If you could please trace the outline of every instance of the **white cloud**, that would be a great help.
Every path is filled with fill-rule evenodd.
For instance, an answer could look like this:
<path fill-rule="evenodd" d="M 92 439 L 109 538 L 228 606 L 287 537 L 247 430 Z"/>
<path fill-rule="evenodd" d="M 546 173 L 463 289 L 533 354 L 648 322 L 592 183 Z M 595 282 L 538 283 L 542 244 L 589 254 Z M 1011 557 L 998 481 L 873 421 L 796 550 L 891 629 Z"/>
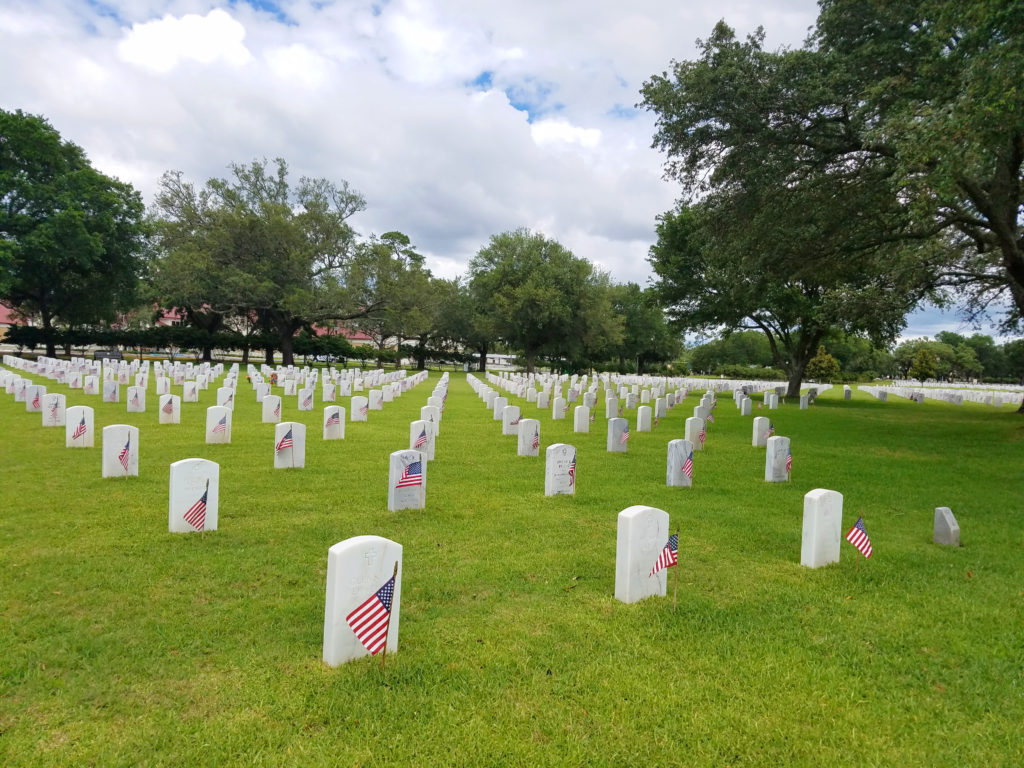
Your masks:
<path fill-rule="evenodd" d="M 21 73 L 0 82 L 0 107 L 44 114 L 64 137 L 81 145 L 100 169 L 136 184 L 150 203 L 161 172 L 176 168 L 196 183 L 227 174 L 228 163 L 282 156 L 295 174 L 347 180 L 367 198 L 368 208 L 352 221 L 363 232 L 406 231 L 437 274 L 454 278 L 493 234 L 519 227 L 535 227 L 608 270 L 616 280 L 645 283 L 656 215 L 671 207 L 678 190 L 660 178 L 663 157 L 651 149 L 652 116 L 633 111 L 643 80 L 694 53 L 693 39 L 707 36 L 719 17 L 726 17 L 742 36 L 764 23 L 770 46 L 799 43 L 817 13 L 816 0 L 723 0 L 712 7 L 658 0 L 635 0 L 626 6 L 612 0 L 525 0 L 515 3 L 481 3 L 476 0 L 282 0 L 277 6 L 240 0 L 108 0 L 98 4 L 65 0 L 5 0 L 0 6 L 0 71 Z"/>
<path fill-rule="evenodd" d="M 215 8 L 205 16 L 186 14 L 179 18 L 168 14 L 159 20 L 133 24 L 118 46 L 119 55 L 125 61 L 159 73 L 169 72 L 183 60 L 191 60 L 205 65 L 221 59 L 234 66 L 244 65 L 252 58 L 243 41 L 246 29 L 225 11 Z"/>
<path fill-rule="evenodd" d="M 569 144 L 577 144 L 583 147 L 593 148 L 597 146 L 601 138 L 601 130 L 592 128 L 584 128 L 570 124 L 567 120 L 560 119 L 548 119 L 535 122 L 531 126 L 531 135 L 534 141 L 541 147 L 562 143 Z"/>

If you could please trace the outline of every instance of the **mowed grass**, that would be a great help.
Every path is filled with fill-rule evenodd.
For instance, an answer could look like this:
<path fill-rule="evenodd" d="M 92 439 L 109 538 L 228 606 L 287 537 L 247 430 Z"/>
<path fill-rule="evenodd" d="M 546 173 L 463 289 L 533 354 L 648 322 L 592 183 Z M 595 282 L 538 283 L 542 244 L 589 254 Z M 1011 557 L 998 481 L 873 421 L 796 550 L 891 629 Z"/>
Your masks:
<path fill-rule="evenodd" d="M 700 395 L 692 394 L 650 433 L 633 431 L 627 454 L 607 454 L 603 406 L 588 435 L 540 413 L 542 447 L 562 441 L 578 447 L 577 495 L 543 497 L 543 458 L 522 458 L 460 373 L 453 375 L 423 511 L 387 512 L 387 456 L 408 446 L 409 427 L 439 377 L 435 375 L 335 441 L 321 441 L 322 404 L 304 414 L 286 397 L 283 418 L 308 424 L 306 468 L 273 470 L 273 425 L 261 424 L 254 393 L 241 382 L 230 446 L 204 444 L 205 408 L 215 402 L 215 386 L 183 406 L 182 424 L 159 426 L 152 383 L 145 415 L 35 379 L 96 410 L 96 426 L 125 422 L 140 427 L 140 477 L 102 480 L 99 448 L 65 449 L 63 428 L 41 428 L 41 417 L 0 393 L 2 480 L 0 538 L 0 763 L 6 766 L 228 765 L 913 766 L 1020 766 L 1024 753 L 1024 419 L 1007 408 L 877 401 L 858 393 L 847 403 L 835 389 L 804 412 L 791 403 L 770 414 L 780 435 L 790 436 L 795 464 L 790 484 L 764 483 L 764 450 L 751 447 L 751 422 L 722 394 L 705 452 L 696 454 L 693 489 L 665 487 L 666 443 L 679 436 Z M 327 549 L 360 533 L 386 536 L 404 546 L 399 652 L 330 669 L 321 664 Z M 616 515 L 635 503 L 663 508 L 680 531 L 680 565 L 669 572 L 669 595 L 626 606 L 613 599 Z M 816 571 L 799 566 L 803 494 L 818 487 L 844 494 L 844 531 L 862 514 L 876 554 L 865 562 L 845 540 L 840 563 Z M 219 530 L 204 535 L 167 533 L 168 464 L 191 456 L 221 464 Z M 931 544 L 934 507 L 951 506 L 963 530 L 961 549 Z M 513 398 L 530 418 L 541 412 Z"/>

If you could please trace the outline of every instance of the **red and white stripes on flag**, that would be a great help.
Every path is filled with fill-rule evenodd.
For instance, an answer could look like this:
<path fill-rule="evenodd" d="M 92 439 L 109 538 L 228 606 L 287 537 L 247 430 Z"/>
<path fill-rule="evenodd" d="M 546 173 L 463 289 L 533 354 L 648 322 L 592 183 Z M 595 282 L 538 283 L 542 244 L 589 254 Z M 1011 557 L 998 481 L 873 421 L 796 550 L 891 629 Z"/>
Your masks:
<path fill-rule="evenodd" d="M 533 437 L 531 445 L 533 449 L 538 449 L 540 444 L 539 437 L 539 430 L 535 431 L 535 435 Z"/>
<path fill-rule="evenodd" d="M 569 478 L 569 482 L 570 486 L 575 486 L 576 466 L 576 455 L 574 452 L 569 468 L 568 472 Z"/>
<path fill-rule="evenodd" d="M 128 440 L 119 454 L 118 459 L 127 474 L 129 470 L 130 456 L 130 434 Z"/>
<path fill-rule="evenodd" d="M 293 447 L 293 436 L 291 427 L 275 447 L 275 453 L 278 453 L 284 449 Z"/>
<path fill-rule="evenodd" d="M 424 427 L 421 433 L 417 438 L 414 443 L 414 449 L 418 449 L 426 445 L 428 441 L 427 433 Z"/>
<path fill-rule="evenodd" d="M 385 647 L 386 643 L 395 585 L 394 575 L 382 587 L 359 606 L 348 614 L 346 621 L 361 643 L 371 655 L 375 655 Z"/>
<path fill-rule="evenodd" d="M 335 410 L 331 414 L 327 419 L 325 423 L 326 427 L 336 426 L 340 426 L 340 411 Z"/>
<path fill-rule="evenodd" d="M 693 468 L 693 454 L 691 450 L 682 464 L 681 470 L 684 474 L 692 480 Z"/>
<path fill-rule="evenodd" d="M 678 561 L 678 534 L 672 534 L 657 559 L 649 575 L 650 576 L 654 575 L 664 568 L 675 566 Z"/>
<path fill-rule="evenodd" d="M 215 425 L 212 430 L 212 434 L 216 434 L 226 432 L 227 426 L 227 416 L 225 415 Z"/>
<path fill-rule="evenodd" d="M 184 515 L 184 520 L 195 529 L 200 531 L 204 529 L 208 495 L 208 485 L 200 499 L 195 502 Z"/>
<path fill-rule="evenodd" d="M 75 428 L 70 439 L 74 440 L 80 437 L 85 434 L 86 430 L 86 419 L 84 415 L 79 424 Z"/>
<path fill-rule="evenodd" d="M 398 488 L 422 485 L 423 481 L 422 468 L 422 461 L 415 461 L 404 467 L 402 474 L 395 487 Z"/>
<path fill-rule="evenodd" d="M 625 444 L 628 443 L 630 436 L 628 424 L 624 429 L 621 436 L 620 441 L 621 444 Z"/>
<path fill-rule="evenodd" d="M 866 558 L 870 557 L 872 553 L 872 545 L 864 527 L 863 518 L 860 516 L 855 524 L 846 535 L 847 540 L 851 542 L 862 554 Z"/>
<path fill-rule="evenodd" d="M 162 408 L 163 412 L 169 415 L 173 415 L 174 407 L 172 398 L 168 398 L 163 407 Z"/>

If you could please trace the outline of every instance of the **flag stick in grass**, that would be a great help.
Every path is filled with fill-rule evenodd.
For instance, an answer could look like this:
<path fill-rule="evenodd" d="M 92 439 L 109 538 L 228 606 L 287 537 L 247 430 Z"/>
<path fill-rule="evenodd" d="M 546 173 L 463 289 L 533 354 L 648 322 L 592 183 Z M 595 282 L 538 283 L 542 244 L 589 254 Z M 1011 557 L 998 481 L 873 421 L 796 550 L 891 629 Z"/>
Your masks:
<path fill-rule="evenodd" d="M 386 659 L 387 644 L 390 627 L 390 620 L 393 610 L 393 596 L 392 599 L 392 604 L 388 612 L 386 626 L 384 634 L 384 645 L 382 651 L 382 671 L 385 667 Z M 392 580 L 397 580 L 398 563 L 397 559 L 394 565 Z"/>

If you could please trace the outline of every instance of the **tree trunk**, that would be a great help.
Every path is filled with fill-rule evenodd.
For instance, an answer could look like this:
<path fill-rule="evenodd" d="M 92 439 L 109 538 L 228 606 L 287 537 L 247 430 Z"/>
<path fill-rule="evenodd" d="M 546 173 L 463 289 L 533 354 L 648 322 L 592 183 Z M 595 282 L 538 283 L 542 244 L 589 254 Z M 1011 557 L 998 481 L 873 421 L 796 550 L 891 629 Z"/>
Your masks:
<path fill-rule="evenodd" d="M 482 344 L 476 348 L 480 356 L 478 368 L 478 372 L 486 372 L 486 362 L 488 346 L 487 344 Z"/>
<path fill-rule="evenodd" d="M 526 365 L 527 369 L 526 372 L 528 375 L 534 373 L 535 363 L 535 350 L 531 349 L 526 349 Z"/>
<path fill-rule="evenodd" d="M 280 349 L 282 356 L 282 365 L 287 366 L 295 365 L 294 364 L 293 338 L 291 335 L 282 333 L 280 341 Z"/>
<path fill-rule="evenodd" d="M 248 346 L 244 346 L 242 352 L 242 358 L 241 365 L 246 366 L 248 365 L 249 359 L 250 348 Z"/>
<path fill-rule="evenodd" d="M 272 346 L 267 346 L 265 349 L 265 364 L 269 366 L 274 366 L 274 356 L 275 348 Z"/>

